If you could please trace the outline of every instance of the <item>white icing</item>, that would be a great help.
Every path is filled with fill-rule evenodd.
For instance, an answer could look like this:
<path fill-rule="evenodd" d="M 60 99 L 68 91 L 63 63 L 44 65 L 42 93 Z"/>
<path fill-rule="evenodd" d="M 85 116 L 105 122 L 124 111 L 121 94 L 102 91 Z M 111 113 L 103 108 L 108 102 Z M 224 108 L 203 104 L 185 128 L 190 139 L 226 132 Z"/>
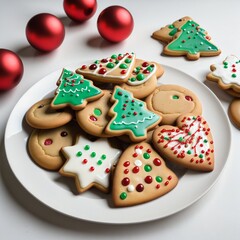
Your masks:
<path fill-rule="evenodd" d="M 142 166 L 142 161 L 138 159 L 136 160 L 135 160 L 134 164 L 139 167 Z"/>
<path fill-rule="evenodd" d="M 81 92 L 88 91 L 88 92 L 91 90 L 88 90 L 88 86 L 84 87 L 86 88 L 82 88 L 78 89 L 76 87 L 73 91 L 73 89 L 66 90 L 65 88 L 61 89 L 59 88 L 57 91 L 57 93 L 61 92 L 68 93 L 72 93 Z M 76 86 L 78 85 L 74 85 L 74 87 Z"/>
<path fill-rule="evenodd" d="M 142 150 L 140 148 L 136 148 L 135 151 L 138 155 L 142 154 Z"/>
<path fill-rule="evenodd" d="M 213 65 L 215 69 L 212 73 L 213 73 L 214 76 L 219 77 L 220 77 L 224 84 L 236 84 L 240 86 L 240 64 L 239 60 L 236 56 L 232 55 L 230 55 L 223 61 L 226 62 L 227 62 L 228 67 L 226 68 L 224 68 L 224 64 L 215 64 Z M 232 74 L 236 74 L 236 78 L 232 77 Z M 231 71 L 235 68 L 236 72 Z M 235 65 L 235 67 L 232 67 L 232 65 Z"/>
<path fill-rule="evenodd" d="M 134 81 L 130 81 L 131 77 L 128 79 L 128 85 L 137 86 L 142 84 L 149 80 L 153 75 L 154 73 L 155 75 L 156 69 L 156 65 L 152 63 L 149 65 L 154 65 L 154 67 L 153 71 L 148 74 L 144 74 L 145 78 L 142 80 L 137 80 L 137 79 Z M 141 66 L 142 70 L 138 73 L 142 73 L 143 71 L 149 67 L 150 66 L 144 67 Z"/>
<path fill-rule="evenodd" d="M 166 145 L 170 148 L 174 147 L 173 151 L 177 150 L 180 154 L 183 150 L 187 156 L 188 155 L 187 151 L 191 151 L 191 154 L 196 154 L 199 156 L 201 153 L 203 157 L 203 161 L 207 156 L 205 155 L 206 151 L 210 148 L 209 140 L 205 144 L 204 140 L 206 139 L 208 140 L 207 136 L 203 130 L 205 127 L 201 122 L 197 120 L 193 120 L 191 116 L 191 120 L 187 120 L 183 122 L 188 126 L 183 129 L 188 129 L 191 134 L 192 135 L 188 135 L 184 130 L 182 132 L 181 129 L 178 133 L 174 132 L 169 136 L 167 131 L 161 134 L 166 138 L 171 137 L 171 141 Z M 179 143 L 180 143 L 179 138 L 183 138 L 183 140 L 180 145 Z M 204 153 L 201 152 L 203 149 Z M 200 129 L 200 131 L 197 130 Z"/>
<path fill-rule="evenodd" d="M 136 188 L 132 185 L 129 185 L 127 188 L 128 193 L 129 192 L 133 192 L 135 189 Z"/>
<path fill-rule="evenodd" d="M 92 183 L 97 183 L 101 185 L 105 188 L 109 188 L 109 180 L 110 174 L 105 171 L 108 167 L 109 170 L 116 161 L 122 152 L 118 149 L 112 148 L 107 139 L 105 138 L 101 138 L 94 142 L 92 142 L 81 136 L 76 144 L 73 146 L 64 147 L 63 150 L 67 155 L 69 159 L 62 168 L 64 172 L 68 173 L 72 173 L 76 175 L 80 183 L 81 188 L 84 188 L 88 186 Z M 106 159 L 102 160 L 102 164 L 100 165 L 97 164 L 98 160 L 100 160 L 103 154 L 106 155 Z M 84 147 L 87 145 L 91 146 L 89 150 L 85 150 Z M 90 156 L 92 152 L 96 153 L 95 157 Z M 80 156 L 76 155 L 79 151 L 83 154 Z M 90 171 L 90 167 L 94 167 L 94 171 Z M 84 159 L 87 159 L 87 163 L 83 163 Z"/>
<path fill-rule="evenodd" d="M 103 63 L 101 62 L 95 65 L 97 65 L 97 68 L 93 70 L 95 71 L 89 70 L 83 70 L 79 69 L 79 72 L 83 73 L 90 72 L 97 76 L 101 77 L 116 78 L 120 79 L 124 79 L 129 75 L 133 65 L 134 65 L 135 61 L 135 54 L 133 53 L 129 53 L 129 54 L 125 54 L 123 58 L 121 60 L 120 59 L 118 64 L 117 64 L 112 68 L 106 68 L 106 65 L 110 62 L 109 61 L 111 58 L 106 58 L 108 61 L 109 62 Z M 123 69 L 121 70 L 126 70 L 126 73 L 124 74 L 115 75 L 110 73 L 112 72 L 118 68 L 123 63 L 129 66 L 128 67 L 127 69 Z M 99 74 L 98 72 L 101 68 L 105 68 L 107 69 L 107 72 L 103 74 Z M 132 59 L 131 63 L 126 63 L 124 62 L 128 57 L 130 55 L 132 56 L 131 61 Z"/>
<path fill-rule="evenodd" d="M 119 122 L 113 121 L 113 124 L 118 125 L 123 125 L 121 124 L 126 125 L 133 125 L 131 124 L 136 125 L 137 125 L 137 124 L 145 122 L 145 120 L 149 120 L 154 119 L 152 118 L 156 115 L 154 114 L 151 115 L 147 117 L 145 117 L 141 120 L 136 121 L 138 122 L 129 122 L 121 121 Z"/>

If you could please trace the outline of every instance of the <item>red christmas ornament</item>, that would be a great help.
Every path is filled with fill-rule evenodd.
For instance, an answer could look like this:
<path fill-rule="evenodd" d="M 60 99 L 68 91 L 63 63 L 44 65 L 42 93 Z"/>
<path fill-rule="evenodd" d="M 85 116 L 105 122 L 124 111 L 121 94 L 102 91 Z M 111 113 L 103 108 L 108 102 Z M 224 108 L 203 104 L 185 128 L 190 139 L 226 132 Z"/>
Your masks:
<path fill-rule="evenodd" d="M 38 50 L 41 51 L 45 52 L 49 52 L 59 47 L 63 41 L 64 40 L 65 32 L 64 26 L 62 22 L 55 16 L 51 14 L 45 13 L 40 13 L 42 14 L 38 14 L 31 18 L 27 24 L 26 29 L 26 35 L 27 39 L 32 46 Z"/>
<path fill-rule="evenodd" d="M 97 22 L 98 31 L 103 38 L 111 42 L 118 42 L 122 41 L 128 37 L 131 33 L 133 29 L 134 25 L 134 21 L 132 16 L 130 12 L 126 9 L 120 6 L 110 6 L 102 11 L 99 16 Z"/>
<path fill-rule="evenodd" d="M 83 22 L 87 20 L 93 16 L 96 11 L 97 7 L 97 1 L 95 0 L 64 0 L 63 4 L 64 10 L 68 17 L 74 21 L 79 22 Z"/>
<path fill-rule="evenodd" d="M 12 89 L 14 87 L 19 83 L 22 77 L 23 73 L 23 64 L 21 60 L 18 55 L 11 51 L 6 49 L 0 49 L 0 91 Z"/>

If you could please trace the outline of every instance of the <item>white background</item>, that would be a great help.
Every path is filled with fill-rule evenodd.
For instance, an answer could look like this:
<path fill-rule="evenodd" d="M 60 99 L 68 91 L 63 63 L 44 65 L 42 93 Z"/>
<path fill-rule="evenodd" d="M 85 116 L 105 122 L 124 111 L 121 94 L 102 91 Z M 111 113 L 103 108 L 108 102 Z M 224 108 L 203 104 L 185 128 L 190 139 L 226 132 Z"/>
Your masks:
<path fill-rule="evenodd" d="M 235 127 L 231 126 L 233 139 L 229 158 L 226 166 L 221 176 L 211 191 L 196 203 L 183 211 L 167 218 L 147 223 L 127 225 L 108 225 L 85 222 L 67 217 L 50 209 L 31 196 L 19 183 L 9 168 L 5 154 L 3 141 L 6 124 L 11 111 L 24 92 L 42 78 L 55 70 L 71 64 L 97 58 L 105 57 L 115 52 L 135 52 L 139 58 L 158 61 L 160 63 L 169 65 L 182 70 L 200 81 L 204 82 L 217 96 L 221 101 L 226 112 L 232 98 L 219 89 L 215 84 L 206 82 L 205 77 L 209 70 L 211 63 L 220 62 L 228 55 L 233 54 L 240 56 L 240 36 L 239 17 L 240 1 L 236 0 L 210 0 L 193 1 L 187 0 L 183 1 L 175 0 L 170 1 L 152 0 L 124 0 L 98 1 L 98 9 L 94 16 L 87 22 L 79 25 L 72 22 L 66 17 L 60 0 L 51 1 L 47 0 L 36 1 L 28 0 L 0 0 L 0 48 L 5 48 L 16 52 L 23 61 L 25 70 L 24 75 L 19 85 L 11 91 L 4 93 L 0 93 L 0 110 L 1 114 L 0 127 L 0 227 L 1 239 L 131 239 L 212 239 L 240 239 L 240 177 L 240 160 L 239 147 L 240 133 Z M 202 58 L 195 62 L 187 61 L 182 57 L 174 58 L 160 55 L 163 45 L 150 37 L 153 31 L 182 17 L 187 15 L 191 17 L 210 33 L 215 44 L 221 48 L 222 52 L 221 56 L 210 58 Z M 25 28 L 28 21 L 32 16 L 46 11 L 57 16 L 64 22 L 66 33 L 64 41 L 56 51 L 48 54 L 43 54 L 36 51 L 28 44 L 25 35 Z M 126 7 L 132 14 L 135 21 L 135 27 L 130 37 L 124 42 L 117 44 L 109 44 L 99 36 L 96 23 L 98 16 L 102 10 L 111 5 L 120 5 Z M 20 160 L 20 156 L 15 157 Z"/>

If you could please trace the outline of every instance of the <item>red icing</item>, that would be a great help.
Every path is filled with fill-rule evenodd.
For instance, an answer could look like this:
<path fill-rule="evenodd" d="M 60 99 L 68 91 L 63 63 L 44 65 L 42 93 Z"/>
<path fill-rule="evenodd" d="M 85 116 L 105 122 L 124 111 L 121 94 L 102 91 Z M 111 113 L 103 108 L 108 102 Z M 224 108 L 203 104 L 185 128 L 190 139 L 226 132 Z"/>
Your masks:
<path fill-rule="evenodd" d="M 91 115 L 89 118 L 91 119 L 89 120 L 96 121 L 97 121 L 97 118 L 95 116 Z"/>
<path fill-rule="evenodd" d="M 53 140 L 51 139 L 47 139 L 44 141 L 44 145 L 51 145 L 53 142 Z"/>
<path fill-rule="evenodd" d="M 126 186 L 130 184 L 130 179 L 128 177 L 124 177 L 126 178 L 123 178 L 121 182 L 123 186 Z"/>

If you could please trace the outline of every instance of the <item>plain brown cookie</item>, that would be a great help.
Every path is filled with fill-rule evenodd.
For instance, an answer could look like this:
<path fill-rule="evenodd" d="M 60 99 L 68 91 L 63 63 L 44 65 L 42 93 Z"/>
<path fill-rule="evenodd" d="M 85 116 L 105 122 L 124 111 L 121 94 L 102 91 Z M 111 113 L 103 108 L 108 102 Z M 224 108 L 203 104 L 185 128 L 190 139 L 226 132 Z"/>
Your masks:
<path fill-rule="evenodd" d="M 39 101 L 32 106 L 30 108 L 27 112 L 25 117 L 27 122 L 31 127 L 39 129 L 49 129 L 58 127 L 66 124 L 71 121 L 73 117 L 72 112 L 70 109 L 59 110 L 55 110 L 50 107 L 51 101 L 52 103 L 52 98 L 48 98 Z"/>
<path fill-rule="evenodd" d="M 191 91 L 181 86 L 175 85 L 161 85 L 155 89 L 153 93 L 148 96 L 145 101 L 149 110 L 150 110 L 162 117 L 161 125 L 167 124 L 170 125 L 174 125 L 177 118 L 182 114 L 186 113 L 190 113 L 194 115 L 202 115 L 202 107 L 201 103 L 196 95 Z"/>
<path fill-rule="evenodd" d="M 240 129 L 240 99 L 235 99 L 230 103 L 228 111 L 229 117 L 232 122 L 236 127 Z"/>
<path fill-rule="evenodd" d="M 101 98 L 93 102 L 89 103 L 88 104 L 84 109 L 80 111 L 76 111 L 76 118 L 78 123 L 83 130 L 88 133 L 94 136 L 103 137 L 111 137 L 103 131 L 105 130 L 105 129 L 107 125 L 110 120 L 110 117 L 108 116 L 108 112 L 112 104 L 110 102 L 111 95 L 111 91 L 107 90 L 103 90 L 104 94 Z"/>
<path fill-rule="evenodd" d="M 65 146 L 70 146 L 74 144 L 76 140 L 76 135 L 80 130 L 77 124 L 73 122 L 71 122 L 66 125 L 57 128 L 51 129 L 34 129 L 28 140 L 28 150 L 32 159 L 40 166 L 45 169 L 50 170 L 58 170 L 62 166 L 65 161 L 63 157 L 60 153 L 61 148 Z"/>

